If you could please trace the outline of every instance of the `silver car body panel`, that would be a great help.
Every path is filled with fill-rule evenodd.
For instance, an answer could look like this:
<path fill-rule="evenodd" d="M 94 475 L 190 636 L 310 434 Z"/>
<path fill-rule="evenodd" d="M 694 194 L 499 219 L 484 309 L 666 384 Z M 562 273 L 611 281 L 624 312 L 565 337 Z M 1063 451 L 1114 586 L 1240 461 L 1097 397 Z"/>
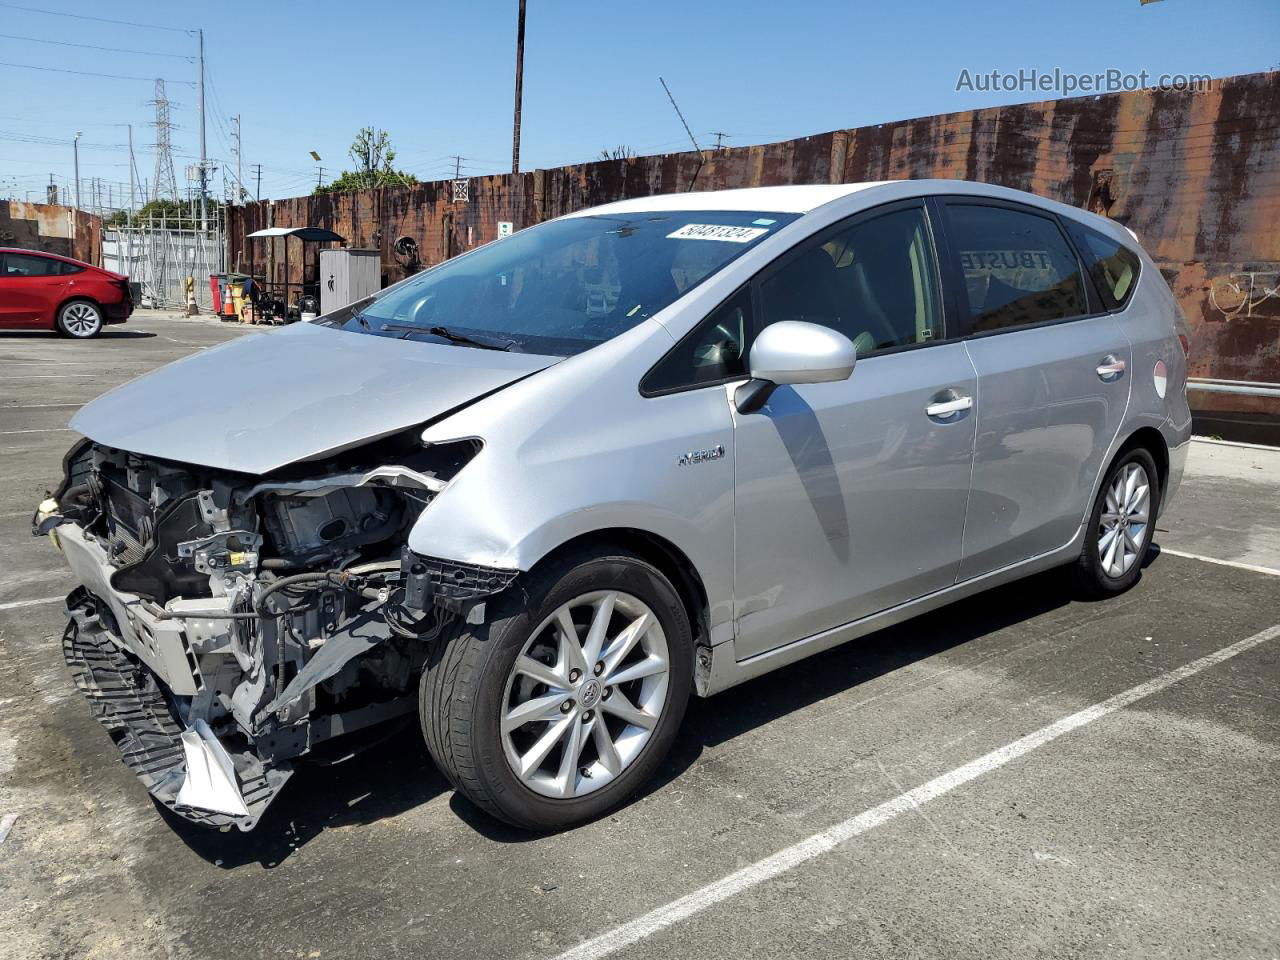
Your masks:
<path fill-rule="evenodd" d="M 1131 349 L 1121 323 L 1111 314 L 1041 327 L 972 338 L 964 343 L 976 370 L 979 386 L 976 405 L 977 441 L 959 579 L 969 579 L 1059 547 L 1073 537 L 1081 515 L 1089 510 L 1094 482 L 1104 465 L 1103 458 L 1121 427 L 1129 400 L 1130 376 L 1104 382 L 1095 370 L 1109 356 L 1131 365 Z"/>
<path fill-rule="evenodd" d="M 1121 313 L 1039 329 L 1067 363 L 1082 324 L 1093 325 L 1077 358 L 1087 372 L 1072 371 L 1074 386 L 1037 387 L 1025 376 L 990 385 L 1008 416 L 991 424 L 985 459 L 994 469 L 1002 436 L 1024 442 L 1051 424 L 1072 435 L 1070 482 L 1058 493 L 1060 516 L 1042 518 L 1029 530 L 1021 551 L 1000 551 L 988 532 L 989 555 L 966 572 L 957 553 L 947 578 L 945 531 L 963 523 L 963 507 L 952 514 L 918 502 L 894 516 L 897 544 L 930 543 L 930 570 L 897 571 L 916 582 L 897 593 L 879 573 L 882 564 L 911 566 L 910 557 L 885 552 L 892 539 L 887 521 L 870 539 L 881 547 L 872 564 L 844 571 L 846 596 L 829 600 L 822 615 L 798 603 L 766 614 L 794 586 L 786 572 L 795 550 L 769 564 L 770 531 L 792 531 L 754 513 L 766 508 L 751 499 L 745 444 L 757 427 L 733 429 L 732 385 L 646 399 L 635 388 L 644 373 L 707 314 L 768 264 L 811 234 L 872 207 L 910 198 L 949 195 L 982 196 L 1017 202 L 1070 217 L 1133 248 L 1133 237 L 1121 226 L 1073 207 L 998 186 L 952 181 L 895 181 L 843 191 L 770 237 L 647 322 L 609 343 L 559 364 L 553 374 L 520 382 L 429 427 L 424 440 L 483 437 L 487 446 L 420 519 L 409 546 L 466 562 L 528 569 L 563 542 L 598 530 L 631 529 L 662 537 L 688 557 L 706 589 L 715 669 L 700 671 L 699 690 L 705 695 L 925 609 L 1071 559 L 1078 553 L 1080 532 L 1105 467 L 1128 438 L 1144 424 L 1160 431 L 1171 453 L 1165 501 L 1176 491 L 1191 429 L 1185 397 L 1185 362 L 1169 319 L 1177 307 L 1148 256 L 1129 306 Z M 1004 334 L 862 360 L 845 388 L 859 390 L 863 403 L 890 405 L 900 389 L 894 378 L 874 376 L 875 365 L 942 363 L 946 351 L 973 350 L 995 375 L 1002 362 Z M 830 505 L 858 503 L 857 490 L 884 489 L 896 470 L 891 458 L 875 479 L 845 464 L 825 481 L 836 496 L 818 498 L 830 521 Z M 1044 468 L 1033 444 L 1017 453 L 1011 477 L 1003 485 L 994 471 L 984 482 L 988 493 L 1018 502 Z M 1093 369 L 1105 354 L 1118 351 L 1143 380 L 1131 401 L 1127 375 L 1118 391 L 1106 390 Z M 729 452 L 739 473 L 736 493 L 724 459 L 686 469 L 675 466 L 681 453 L 717 445 Z M 669 200 L 687 208 L 711 206 L 704 195 L 626 200 L 626 212 L 664 209 Z M 941 386 L 969 383 L 977 388 L 974 412 L 959 429 L 973 432 L 983 408 L 981 380 L 958 365 Z M 1157 354 L 1170 368 L 1168 397 L 1156 398 L 1150 373 Z M 797 464 L 791 457 L 768 482 L 805 489 Z M 885 429 L 923 431 L 911 407 L 892 416 Z M 1060 412 L 1016 410 L 1019 399 L 1064 403 Z M 811 534 L 823 524 L 810 492 L 795 506 L 809 512 Z M 740 206 L 769 209 L 767 192 L 752 193 Z M 736 584 L 730 570 L 736 558 L 746 579 Z M 928 398 L 922 380 L 910 404 Z M 910 470 L 903 445 L 896 468 Z M 962 440 L 949 452 L 965 462 Z M 823 384 L 804 389 L 835 391 L 841 385 Z M 823 530 L 827 558 L 836 545 Z M 959 437 L 954 425 L 941 436 Z"/>
<path fill-rule="evenodd" d="M 189 356 L 115 388 L 81 408 L 70 427 L 101 444 L 161 459 L 259 475 L 297 461 L 309 460 L 421 424 L 519 378 L 554 364 L 558 358 L 453 347 L 447 345 L 356 334 L 299 323 L 266 333 L 251 334 Z"/>
<path fill-rule="evenodd" d="M 1166 499 L 1176 490 L 1190 430 L 1184 361 L 1169 319 L 1177 309 L 1149 256 L 1128 308 L 1113 318 L 1064 323 L 1042 339 L 1064 364 L 1076 353 L 1090 370 L 1105 353 L 1128 350 L 1127 402 L 1078 379 L 1056 391 L 1013 373 L 1009 334 L 861 359 L 848 383 L 785 388 L 773 405 L 785 418 L 735 414 L 732 383 L 648 398 L 637 387 L 646 372 L 707 314 L 782 253 L 829 225 L 883 203 L 938 194 L 995 197 L 1052 211 L 1133 244 L 1123 227 L 1077 209 L 1006 188 L 956 181 L 901 181 L 641 198 L 578 214 L 714 208 L 807 211 L 642 324 L 568 360 L 392 340 L 300 325 L 209 350 L 118 389 L 85 408 L 72 425 L 98 442 L 159 457 L 256 474 L 317 457 L 420 423 L 427 443 L 479 437 L 484 446 L 418 518 L 407 539 L 414 552 L 461 563 L 525 571 L 575 537 L 621 529 L 660 538 L 687 558 L 706 594 L 709 655 L 700 669 L 699 691 L 707 694 L 934 605 L 1072 558 L 1090 498 L 1115 450 L 1141 426 L 1159 430 L 1171 452 Z M 1052 509 L 1024 529 L 998 514 L 962 541 L 969 468 L 987 389 L 995 403 L 973 467 L 984 496 L 1003 496 L 1021 510 L 1046 465 L 1032 439 L 1070 436 L 1072 470 Z M 932 425 L 921 408 L 941 387 L 975 388 L 975 409 L 957 424 Z M 796 583 L 788 564 L 801 557 L 809 577 L 840 550 L 846 559 L 810 587 Z M 1169 366 L 1168 397 L 1156 397 L 1150 369 L 1158 357 Z M 775 517 L 768 516 L 769 492 L 799 498 Z M 787 446 L 785 431 L 819 440 L 814 420 L 827 440 L 814 446 Z M 1003 550 L 996 541 L 1001 530 L 1025 534 L 1019 547 Z M 1017 405 L 1061 400 L 1062 411 L 1019 410 Z M 997 471 L 1005 452 L 1011 472 L 1003 481 Z M 923 558 L 906 553 L 914 543 L 928 545 Z M 817 601 L 822 586 L 846 594 Z M 803 556 L 806 543 L 826 551 Z M 1073 339 L 1093 330 L 1082 348 Z"/>
<path fill-rule="evenodd" d="M 736 564 L 737 656 L 750 657 L 795 637 L 817 633 L 954 584 L 960 562 L 974 446 L 974 418 L 969 410 L 938 420 L 924 411 L 936 394 L 949 390 L 971 398 L 977 390 L 973 368 L 961 342 L 861 359 L 847 382 L 778 387 L 763 411 L 736 416 L 737 532 Z"/>

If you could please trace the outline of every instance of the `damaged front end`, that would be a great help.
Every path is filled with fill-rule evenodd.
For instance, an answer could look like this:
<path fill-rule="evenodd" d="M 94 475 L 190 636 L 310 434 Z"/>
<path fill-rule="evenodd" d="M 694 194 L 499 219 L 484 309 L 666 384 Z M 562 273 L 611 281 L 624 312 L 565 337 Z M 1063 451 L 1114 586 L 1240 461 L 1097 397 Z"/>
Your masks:
<path fill-rule="evenodd" d="M 323 461 L 289 467 L 258 477 L 150 458 L 84 441 L 68 452 L 61 488 L 38 508 L 32 532 L 52 537 L 82 585 L 70 594 L 63 651 L 73 677 L 130 766 L 156 800 L 187 819 L 210 826 L 252 829 L 289 777 L 296 761 L 333 739 L 415 711 L 417 683 L 431 642 L 451 620 L 511 583 L 517 571 L 476 567 L 413 554 L 406 546 L 407 534 L 425 508 L 479 450 L 478 440 L 423 446 L 409 435 Z"/>

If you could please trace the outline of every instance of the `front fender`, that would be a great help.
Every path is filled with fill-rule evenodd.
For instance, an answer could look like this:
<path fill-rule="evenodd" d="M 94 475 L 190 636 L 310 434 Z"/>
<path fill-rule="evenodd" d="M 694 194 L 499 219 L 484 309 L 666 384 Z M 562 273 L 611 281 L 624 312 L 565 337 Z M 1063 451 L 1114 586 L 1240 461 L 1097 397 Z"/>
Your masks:
<path fill-rule="evenodd" d="M 423 438 L 430 442 L 465 435 L 483 437 L 484 447 L 428 506 L 410 532 L 408 545 L 415 553 L 465 563 L 527 571 L 562 543 L 584 534 L 615 529 L 639 530 L 667 540 L 689 558 L 707 591 L 712 626 L 731 619 L 733 562 L 733 433 L 726 387 L 716 386 L 660 397 L 644 398 L 634 386 L 651 361 L 645 354 L 670 347 L 670 338 L 661 330 L 652 350 L 635 344 L 613 356 L 584 354 L 506 389 L 429 429 Z"/>

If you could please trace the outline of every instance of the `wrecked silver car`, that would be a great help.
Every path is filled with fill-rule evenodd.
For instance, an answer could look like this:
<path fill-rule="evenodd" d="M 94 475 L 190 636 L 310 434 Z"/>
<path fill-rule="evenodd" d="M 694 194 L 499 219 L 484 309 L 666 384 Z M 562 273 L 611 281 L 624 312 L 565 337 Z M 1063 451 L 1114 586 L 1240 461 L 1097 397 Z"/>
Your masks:
<path fill-rule="evenodd" d="M 726 191 L 628 200 L 554 220 L 470 252 L 312 323 L 242 337 L 131 381 L 82 408 L 70 425 L 86 438 L 67 454 L 63 482 L 37 510 L 34 531 L 53 538 L 82 584 L 67 599 L 66 662 L 128 763 L 158 802 L 196 823 L 251 830 L 296 767 L 323 744 L 416 710 L 431 756 L 459 790 L 489 813 L 525 827 L 555 829 L 601 815 L 644 785 L 671 746 L 691 692 L 704 696 L 945 603 L 1051 567 L 1073 564 L 1081 587 L 1098 596 L 1121 592 L 1137 580 L 1158 512 L 1177 489 L 1190 432 L 1176 304 L 1152 262 L 1122 226 L 1015 190 L 946 180 Z"/>

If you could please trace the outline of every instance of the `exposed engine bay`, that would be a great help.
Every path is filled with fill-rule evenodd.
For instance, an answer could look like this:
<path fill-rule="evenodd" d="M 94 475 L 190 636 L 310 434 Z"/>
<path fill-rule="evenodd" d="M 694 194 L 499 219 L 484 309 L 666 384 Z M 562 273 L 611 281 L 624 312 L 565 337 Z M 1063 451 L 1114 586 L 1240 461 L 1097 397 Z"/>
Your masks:
<path fill-rule="evenodd" d="M 77 682 L 131 767 L 158 801 L 193 822 L 251 830 L 301 758 L 312 755 L 318 745 L 415 711 L 416 686 L 431 643 L 454 618 L 466 617 L 483 598 L 508 587 L 517 571 L 483 568 L 416 555 L 405 546 L 408 532 L 424 509 L 480 448 L 476 440 L 423 447 L 415 437 L 396 437 L 319 463 L 301 464 L 258 477 L 148 458 L 83 441 L 67 454 L 63 484 L 36 512 L 32 532 L 52 537 L 82 584 L 69 597 L 64 653 Z"/>

